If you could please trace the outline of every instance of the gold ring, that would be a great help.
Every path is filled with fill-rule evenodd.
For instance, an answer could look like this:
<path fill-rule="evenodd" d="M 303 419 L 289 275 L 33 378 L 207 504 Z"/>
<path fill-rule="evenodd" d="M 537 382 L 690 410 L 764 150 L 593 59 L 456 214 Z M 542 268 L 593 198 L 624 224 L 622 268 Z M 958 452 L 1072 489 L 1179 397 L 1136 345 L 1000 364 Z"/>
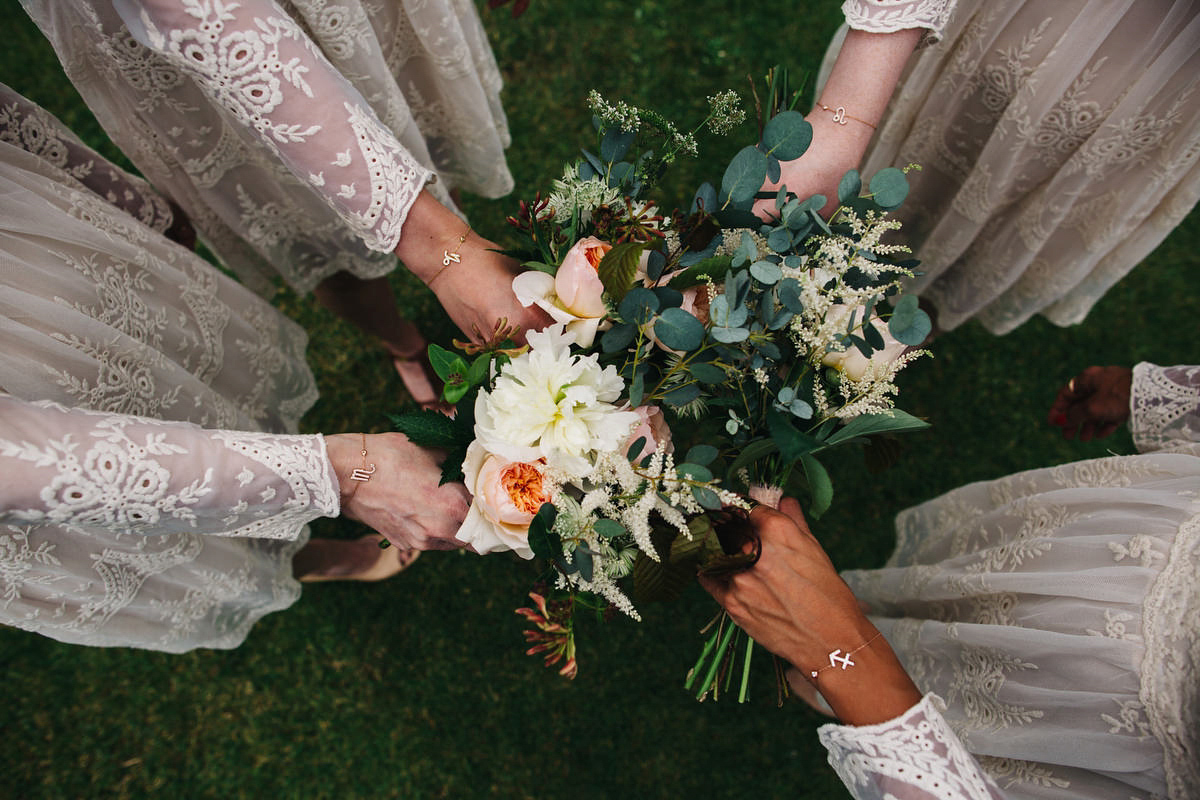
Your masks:
<path fill-rule="evenodd" d="M 1073 377 L 1067 384 L 1067 388 L 1070 393 L 1074 393 L 1075 389 L 1074 384 L 1075 382 Z"/>

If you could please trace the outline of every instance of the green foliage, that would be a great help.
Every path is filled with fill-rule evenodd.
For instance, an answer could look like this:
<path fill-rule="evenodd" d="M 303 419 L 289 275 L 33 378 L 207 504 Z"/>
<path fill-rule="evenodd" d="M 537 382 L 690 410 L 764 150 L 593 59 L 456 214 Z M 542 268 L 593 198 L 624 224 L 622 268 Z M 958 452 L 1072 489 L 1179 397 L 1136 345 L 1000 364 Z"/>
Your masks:
<path fill-rule="evenodd" d="M 597 266 L 597 270 L 605 291 L 613 302 L 620 303 L 631 287 L 641 254 L 646 244 L 639 242 L 629 242 L 616 245 L 606 253 Z"/>

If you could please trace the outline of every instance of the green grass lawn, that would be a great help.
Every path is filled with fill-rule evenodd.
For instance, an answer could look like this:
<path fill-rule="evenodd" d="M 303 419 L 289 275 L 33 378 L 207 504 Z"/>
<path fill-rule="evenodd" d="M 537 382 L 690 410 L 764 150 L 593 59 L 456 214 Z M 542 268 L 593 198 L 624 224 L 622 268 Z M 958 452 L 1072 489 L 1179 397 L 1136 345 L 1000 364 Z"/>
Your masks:
<path fill-rule="evenodd" d="M 645 621 L 584 622 L 580 627 L 580 677 L 569 683 L 523 654 L 522 622 L 515 614 L 534 574 L 516 557 L 429 553 L 410 572 L 382 586 L 322 585 L 309 589 L 292 609 L 262 621 L 238 650 L 166 654 L 69 646 L 17 630 L 1 629 L 0 796 L 15 798 L 133 797 L 676 798 L 844 798 L 813 731 L 822 719 L 798 704 L 776 709 L 769 659 L 759 658 L 752 704 L 699 704 L 680 688 L 714 604 L 698 589 L 674 605 L 643 607 Z M 839 567 L 876 567 L 890 552 L 895 512 L 967 481 L 1132 448 L 1127 433 L 1086 445 L 1064 441 L 1043 419 L 1060 383 L 1088 364 L 1195 363 L 1200 302 L 1197 280 L 1200 216 L 1195 212 L 1149 259 L 1108 294 L 1083 325 L 1063 330 L 1037 320 L 999 339 L 970 324 L 937 341 L 934 358 L 921 360 L 902 376 L 902 406 L 933 421 L 932 430 L 908 437 L 902 461 L 883 475 L 869 476 L 856 452 L 841 452 L 829 463 L 836 489 L 833 508 L 815 529 Z M 514 141 L 508 158 L 522 197 L 547 186 L 580 146 L 592 144 L 587 90 L 654 108 L 681 122 L 703 117 L 706 95 L 730 87 L 742 90 L 774 62 L 814 71 L 840 16 L 835 2 L 806 14 L 764 5 L 668 0 L 646 2 L 535 0 L 526 16 L 514 22 L 503 9 L 484 16 L 508 83 L 505 98 Z M 322 396 L 303 424 L 308 431 L 380 430 L 404 397 L 398 381 L 374 345 L 303 298 L 281 293 L 277 303 L 311 331 L 310 359 Z M 0 63 L 0 78 L 56 113 L 104 153 L 117 157 L 67 82 L 50 50 L 14 0 L 0 0 L 8 34 Z M 740 138 L 701 141 L 709 156 L 675 171 L 662 196 L 680 204 L 752 134 L 748 126 Z M 401 305 L 436 339 L 447 344 L 453 328 L 419 282 L 397 273 Z M 477 230 L 501 240 L 517 199 L 468 200 L 464 204 Z M 325 520 L 313 527 L 318 535 L 358 536 L 353 524 Z"/>

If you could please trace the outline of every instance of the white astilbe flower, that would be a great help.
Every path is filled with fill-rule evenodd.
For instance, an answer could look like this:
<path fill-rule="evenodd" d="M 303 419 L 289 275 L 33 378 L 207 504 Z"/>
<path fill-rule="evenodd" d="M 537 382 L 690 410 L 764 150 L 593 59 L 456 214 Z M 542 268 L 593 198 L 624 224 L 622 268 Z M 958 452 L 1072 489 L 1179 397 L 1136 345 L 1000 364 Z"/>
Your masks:
<path fill-rule="evenodd" d="M 893 380 L 899 371 L 913 361 L 929 352 L 925 350 L 910 350 L 893 361 L 870 362 L 864 374 L 857 380 L 849 378 L 843 373 L 835 391 L 843 399 L 843 406 L 832 411 L 832 416 L 847 420 L 861 415 L 886 413 L 894 408 L 894 395 L 899 391 Z M 822 414 L 830 413 L 828 408 L 822 410 Z"/>
<path fill-rule="evenodd" d="M 572 165 L 567 165 L 561 178 L 555 180 L 548 198 L 547 210 L 554 210 L 555 218 L 566 224 L 575 212 L 579 212 L 581 221 L 586 224 L 590 221 L 595 210 L 603 205 L 622 210 L 624 206 L 619 203 L 622 195 L 618 188 L 610 187 L 604 179 L 598 176 L 588 179 L 581 178 L 576 167 Z"/>
<path fill-rule="evenodd" d="M 600 367 L 597 355 L 571 355 L 570 346 L 576 339 L 560 323 L 527 335 L 530 349 L 503 366 L 491 392 L 480 391 L 476 404 L 475 440 L 488 452 L 528 464 L 544 459 L 551 468 L 573 476 L 587 475 L 596 456 L 617 451 L 640 419 L 634 412 L 622 411 L 616 404 L 625 386 L 614 366 Z"/>
<path fill-rule="evenodd" d="M 715 250 L 714 257 L 733 256 L 741 245 L 744 234 L 748 234 L 756 248 L 755 260 L 775 253 L 770 248 L 765 237 L 756 230 L 746 229 L 729 229 L 724 231 L 722 240 Z"/>

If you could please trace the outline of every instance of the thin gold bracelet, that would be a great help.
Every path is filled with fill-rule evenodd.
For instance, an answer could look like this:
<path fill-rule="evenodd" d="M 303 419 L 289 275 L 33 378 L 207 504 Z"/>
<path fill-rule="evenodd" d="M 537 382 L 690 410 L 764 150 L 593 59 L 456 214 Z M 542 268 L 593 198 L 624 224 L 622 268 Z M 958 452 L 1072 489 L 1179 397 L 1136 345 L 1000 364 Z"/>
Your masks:
<path fill-rule="evenodd" d="M 847 124 L 847 120 L 853 120 L 869 127 L 874 130 L 878 128 L 876 125 L 857 117 L 847 114 L 844 106 L 840 106 L 832 108 L 821 103 L 817 103 L 818 107 L 822 110 L 832 112 L 834 122 L 843 126 Z"/>
<path fill-rule="evenodd" d="M 466 230 L 458 236 L 458 241 L 455 245 L 453 250 L 444 249 L 443 254 L 442 266 L 426 283 L 427 286 L 431 287 L 434 281 L 453 264 L 461 263 L 461 257 L 459 253 L 463 244 L 471 234 L 471 228 L 468 226 Z"/>
<path fill-rule="evenodd" d="M 836 649 L 829 653 L 829 664 L 819 669 L 810 671 L 806 677 L 815 685 L 818 676 L 825 671 L 840 666 L 842 670 L 855 665 L 850 656 L 866 648 L 882 635 L 881 630 L 872 637 L 857 647 L 847 652 L 843 655 L 841 649 Z"/>

